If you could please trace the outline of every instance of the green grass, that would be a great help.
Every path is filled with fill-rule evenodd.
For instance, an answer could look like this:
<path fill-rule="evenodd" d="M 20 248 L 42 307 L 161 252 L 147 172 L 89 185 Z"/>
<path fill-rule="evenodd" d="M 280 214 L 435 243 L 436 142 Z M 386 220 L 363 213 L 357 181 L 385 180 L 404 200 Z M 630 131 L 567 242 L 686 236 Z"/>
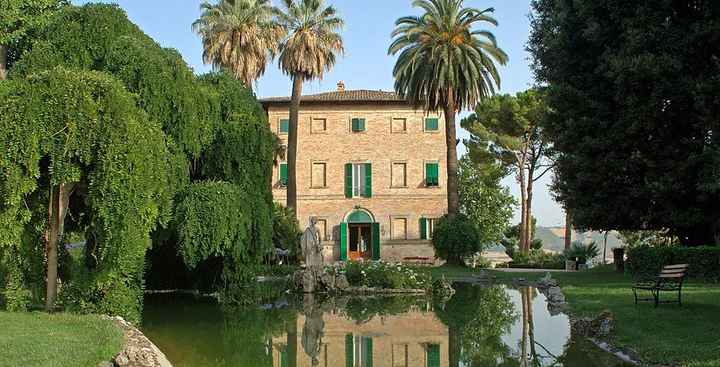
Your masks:
<path fill-rule="evenodd" d="M 123 341 L 122 331 L 110 321 L 93 315 L 49 314 L 37 312 L 27 313 L 18 313 L 0 312 L 0 366 L 47 367 L 64 367 L 68 366 L 79 367 L 95 367 L 102 361 L 108 361 L 120 351 Z"/>
<path fill-rule="evenodd" d="M 685 283 L 683 291 L 683 306 L 668 304 L 654 308 L 652 303 L 641 303 L 635 307 L 631 289 L 632 281 L 631 277 L 614 272 L 610 267 L 603 267 L 592 271 L 567 273 L 563 272 L 552 272 L 553 277 L 560 282 L 573 315 L 580 316 L 594 316 L 605 310 L 610 310 L 616 318 L 616 329 L 613 344 L 632 351 L 645 362 L 656 364 L 667 364 L 696 367 L 720 366 L 720 285 L 691 281 Z M 513 273 L 488 270 L 499 282 L 509 281 L 515 278 L 524 278 L 530 281 L 540 278 L 545 273 Z M 444 276 L 451 277 L 467 276 L 478 270 L 443 266 L 431 270 L 434 277 Z M 662 294 L 672 298 L 672 293 Z"/>

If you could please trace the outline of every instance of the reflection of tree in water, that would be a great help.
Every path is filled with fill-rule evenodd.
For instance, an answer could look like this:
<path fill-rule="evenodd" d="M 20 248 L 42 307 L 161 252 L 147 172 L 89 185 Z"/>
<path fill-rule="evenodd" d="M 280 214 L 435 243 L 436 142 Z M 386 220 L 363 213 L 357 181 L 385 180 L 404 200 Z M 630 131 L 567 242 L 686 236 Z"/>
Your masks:
<path fill-rule="evenodd" d="M 449 358 L 451 367 L 464 366 L 472 367 L 487 366 L 510 366 L 517 365 L 517 360 L 511 356 L 511 350 L 501 339 L 502 335 L 508 332 L 510 327 L 517 317 L 511 300 L 503 288 L 499 287 L 482 287 L 465 284 L 455 284 L 456 292 L 450 300 L 443 304 L 435 304 L 435 312 L 438 318 L 449 327 Z"/>
<path fill-rule="evenodd" d="M 294 350 L 291 345 L 283 346 L 272 346 L 272 338 L 286 333 L 295 327 L 297 315 L 296 311 L 291 308 L 274 309 L 266 310 L 256 306 L 223 308 L 224 321 L 222 337 L 222 341 L 228 366 L 273 366 L 272 348 L 287 348 L 287 353 L 292 353 Z M 287 360 L 295 360 L 290 358 Z"/>

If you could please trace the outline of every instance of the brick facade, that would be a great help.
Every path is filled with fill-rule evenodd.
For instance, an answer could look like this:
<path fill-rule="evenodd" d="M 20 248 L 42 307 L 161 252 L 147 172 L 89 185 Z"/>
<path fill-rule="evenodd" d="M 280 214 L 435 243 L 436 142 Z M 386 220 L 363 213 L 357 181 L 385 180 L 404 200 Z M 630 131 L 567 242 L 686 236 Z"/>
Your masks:
<path fill-rule="evenodd" d="M 398 260 L 410 256 L 424 256 L 432 258 L 434 254 L 427 240 L 420 240 L 420 218 L 437 218 L 447 213 L 445 131 L 443 118 L 435 114 L 428 115 L 400 101 L 321 101 L 307 102 L 303 100 L 299 115 L 297 162 L 298 217 L 302 228 L 306 226 L 309 217 L 314 216 L 322 220 L 326 227 L 323 237 L 327 260 L 340 260 L 340 223 L 347 221 L 347 215 L 358 208 L 370 214 L 374 222 L 379 223 L 380 255 L 381 259 Z M 346 198 L 345 165 L 349 163 L 369 163 L 372 171 L 371 197 Z M 281 131 L 281 120 L 289 119 L 289 105 L 284 102 L 263 100 L 272 129 L 287 145 L 287 134 Z M 287 191 L 280 183 L 280 167 L 275 167 L 273 181 L 273 195 L 276 201 L 285 204 Z M 426 163 L 438 163 L 438 187 L 428 187 L 425 183 Z M 429 117 L 438 119 L 437 131 L 425 131 L 425 120 Z M 352 119 L 364 119 L 364 132 L 352 132 Z M 394 187 L 405 181 L 405 187 Z M 397 174 L 393 181 L 393 170 Z"/>

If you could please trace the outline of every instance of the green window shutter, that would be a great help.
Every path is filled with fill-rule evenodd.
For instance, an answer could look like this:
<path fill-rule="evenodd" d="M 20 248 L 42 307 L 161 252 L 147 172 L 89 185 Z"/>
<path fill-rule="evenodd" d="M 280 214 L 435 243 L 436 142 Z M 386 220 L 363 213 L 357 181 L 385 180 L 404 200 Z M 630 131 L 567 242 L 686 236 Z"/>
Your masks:
<path fill-rule="evenodd" d="M 372 197 L 372 166 L 370 163 L 366 163 L 365 166 L 365 193 L 364 197 L 368 198 Z"/>
<path fill-rule="evenodd" d="M 367 337 L 363 337 L 364 345 L 365 349 L 364 352 L 366 360 L 366 364 L 365 367 L 373 367 L 373 342 L 372 338 Z"/>
<path fill-rule="evenodd" d="M 345 261 L 347 260 L 348 228 L 348 224 L 346 223 L 341 223 L 340 226 L 340 259 L 341 261 Z"/>
<path fill-rule="evenodd" d="M 423 240 L 427 239 L 427 222 L 426 218 L 420 218 L 419 224 L 420 226 L 420 239 L 424 239 Z"/>
<path fill-rule="evenodd" d="M 280 119 L 279 124 L 279 132 L 282 133 L 288 133 L 289 131 L 289 120 L 287 119 Z"/>
<path fill-rule="evenodd" d="M 439 171 L 437 163 L 426 163 L 426 186 L 438 186 L 439 183 L 438 178 L 438 171 Z"/>
<path fill-rule="evenodd" d="M 353 334 L 346 334 L 345 339 L 345 351 L 346 367 L 353 367 L 354 363 L 353 349 L 354 345 L 353 340 Z"/>
<path fill-rule="evenodd" d="M 351 119 L 351 123 L 352 131 L 355 132 L 361 132 L 365 131 L 365 119 L 363 118 L 353 118 Z"/>
<path fill-rule="evenodd" d="M 437 344 L 428 344 L 426 351 L 426 367 L 440 367 L 440 346 Z"/>
<path fill-rule="evenodd" d="M 371 227 L 372 235 L 372 260 L 380 260 L 380 227 L 379 223 L 372 223 Z"/>
<path fill-rule="evenodd" d="M 289 367 L 288 365 L 287 346 L 280 348 L 280 359 L 279 363 L 280 367 Z"/>
<path fill-rule="evenodd" d="M 349 164 L 345 164 L 345 197 L 348 198 L 352 198 L 353 196 L 353 186 L 352 188 L 353 182 L 353 168 L 352 164 L 348 163 Z"/>
<path fill-rule="evenodd" d="M 281 186 L 287 186 L 288 182 L 288 167 L 286 163 L 281 163 L 279 169 L 279 182 Z"/>
<path fill-rule="evenodd" d="M 425 121 L 425 130 L 428 131 L 437 131 L 439 127 L 439 119 L 437 118 L 426 118 Z"/>

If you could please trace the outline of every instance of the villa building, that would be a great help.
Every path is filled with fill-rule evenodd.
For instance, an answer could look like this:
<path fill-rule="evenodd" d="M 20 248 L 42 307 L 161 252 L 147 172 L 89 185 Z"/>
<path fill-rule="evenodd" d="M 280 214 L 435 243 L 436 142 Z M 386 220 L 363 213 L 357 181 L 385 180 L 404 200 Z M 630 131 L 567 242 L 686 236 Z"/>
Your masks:
<path fill-rule="evenodd" d="M 434 253 L 429 240 L 434 220 L 447 212 L 446 175 L 446 148 L 444 119 L 437 114 L 427 114 L 391 92 L 364 90 L 346 90 L 340 81 L 337 91 L 303 96 L 299 113 L 297 161 L 297 213 L 302 227 L 312 215 L 317 218 L 326 261 L 365 259 L 398 260 L 423 257 L 434 259 Z M 273 131 L 287 144 L 289 117 L 289 96 L 261 99 Z M 282 204 L 286 202 L 287 164 L 283 162 L 275 168 L 273 180 L 273 198 Z"/>

